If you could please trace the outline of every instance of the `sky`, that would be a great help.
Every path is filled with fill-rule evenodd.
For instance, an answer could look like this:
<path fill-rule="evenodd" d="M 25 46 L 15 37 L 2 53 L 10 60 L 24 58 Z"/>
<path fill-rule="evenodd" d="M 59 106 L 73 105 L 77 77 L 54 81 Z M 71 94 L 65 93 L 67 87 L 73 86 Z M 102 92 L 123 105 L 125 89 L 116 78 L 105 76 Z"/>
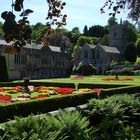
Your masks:
<path fill-rule="evenodd" d="M 67 14 L 68 15 L 67 20 L 67 25 L 63 27 L 67 29 L 70 31 L 75 27 L 79 27 L 79 28 L 82 33 L 85 25 L 86 25 L 89 27 L 96 25 L 100 25 L 104 26 L 107 25 L 107 22 L 109 18 L 109 14 L 108 16 L 109 11 L 106 8 L 106 12 L 105 14 L 101 14 L 100 11 L 100 9 L 103 5 L 105 1 L 106 0 L 62 0 L 66 2 L 66 6 L 65 6 L 63 11 L 62 12 L 63 14 Z M 32 9 L 34 12 L 29 15 L 28 18 L 30 22 L 31 25 L 33 25 L 37 23 L 38 22 L 42 22 L 44 25 L 47 21 L 45 19 L 47 15 L 48 9 L 46 0 L 24 0 L 24 9 Z M 12 7 L 11 6 L 12 0 L 0 0 L 0 13 L 2 13 L 4 11 L 12 11 Z M 122 11 L 121 14 L 117 15 L 116 17 L 118 21 L 119 22 L 122 17 L 122 20 L 126 20 L 127 18 L 127 12 Z M 19 19 L 18 16 L 20 13 L 14 11 L 14 13 L 17 17 L 16 21 L 17 20 Z M 1 17 L 0 20 L 1 22 L 5 22 L 4 21 Z"/>

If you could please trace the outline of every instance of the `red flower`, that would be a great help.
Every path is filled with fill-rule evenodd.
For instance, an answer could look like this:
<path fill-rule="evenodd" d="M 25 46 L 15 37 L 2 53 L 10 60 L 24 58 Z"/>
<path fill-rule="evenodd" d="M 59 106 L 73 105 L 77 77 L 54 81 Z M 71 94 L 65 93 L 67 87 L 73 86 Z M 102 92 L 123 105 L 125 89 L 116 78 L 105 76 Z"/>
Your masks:
<path fill-rule="evenodd" d="M 2 88 L 0 88 L 0 92 L 4 92 L 4 89 Z"/>
<path fill-rule="evenodd" d="M 104 78 L 101 80 L 108 80 L 108 81 L 112 80 L 116 81 L 121 80 L 135 80 L 132 78 L 120 78 L 122 79 L 118 78 L 119 79 L 115 78 Z"/>
<path fill-rule="evenodd" d="M 43 95 L 39 95 L 37 96 L 32 97 L 37 99 L 41 98 L 45 98 L 49 96 Z"/>
<path fill-rule="evenodd" d="M 35 88 L 37 91 L 41 90 L 46 89 L 46 86 L 39 86 Z"/>
<path fill-rule="evenodd" d="M 23 86 L 17 86 L 12 89 L 15 90 L 17 92 L 21 92 L 23 88 Z"/>
<path fill-rule="evenodd" d="M 7 95 L 0 95 L 0 102 L 7 101 L 9 101 L 11 98 L 11 96 Z"/>
<path fill-rule="evenodd" d="M 55 92 L 56 91 L 60 94 L 71 94 L 73 90 L 73 88 L 54 88 Z"/>

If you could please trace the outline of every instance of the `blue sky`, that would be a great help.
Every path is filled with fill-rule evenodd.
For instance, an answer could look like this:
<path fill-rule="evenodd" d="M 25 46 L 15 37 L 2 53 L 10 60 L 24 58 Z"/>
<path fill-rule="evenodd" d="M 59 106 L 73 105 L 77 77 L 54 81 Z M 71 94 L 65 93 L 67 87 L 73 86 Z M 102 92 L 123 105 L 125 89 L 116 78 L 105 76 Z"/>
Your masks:
<path fill-rule="evenodd" d="M 66 3 L 66 5 L 62 13 L 66 14 L 68 15 L 67 20 L 67 25 L 64 27 L 66 28 L 69 30 L 70 30 L 74 27 L 79 27 L 80 31 L 82 32 L 85 25 L 86 25 L 89 27 L 93 26 L 94 25 L 102 25 L 102 26 L 106 25 L 109 18 L 108 13 L 110 12 L 106 9 L 106 14 L 102 14 L 100 13 L 100 9 L 105 1 L 106 0 L 64 0 Z M 31 9 L 35 12 L 31 14 L 30 14 L 28 18 L 29 18 L 30 24 L 35 24 L 38 22 L 46 23 L 45 16 L 46 18 L 48 7 L 47 9 L 47 4 L 46 0 L 24 0 L 24 8 L 27 9 Z M 0 13 L 2 13 L 4 11 L 10 11 L 12 10 L 11 5 L 11 1 L 13 0 L 0 0 Z M 117 21 L 119 21 L 121 17 L 124 21 L 125 20 L 127 19 L 126 13 L 122 12 L 120 12 L 122 13 L 115 17 L 119 20 Z M 19 14 L 16 12 L 14 12 L 15 15 Z M 0 17 L 0 21 L 5 22 L 1 19 Z"/>

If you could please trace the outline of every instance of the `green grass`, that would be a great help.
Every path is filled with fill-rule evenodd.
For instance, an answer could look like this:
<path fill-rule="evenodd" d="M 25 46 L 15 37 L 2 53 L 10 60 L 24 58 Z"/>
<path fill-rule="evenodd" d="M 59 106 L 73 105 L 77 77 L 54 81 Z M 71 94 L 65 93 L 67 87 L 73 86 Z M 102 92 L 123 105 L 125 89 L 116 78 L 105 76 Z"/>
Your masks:
<path fill-rule="evenodd" d="M 72 76 L 69 78 L 62 78 L 48 79 L 32 80 L 30 81 L 43 82 L 47 82 L 62 83 L 75 83 L 73 84 L 82 83 L 97 84 L 121 84 L 125 85 L 124 84 L 128 85 L 129 84 L 131 85 L 140 84 L 140 76 L 119 76 L 119 78 L 125 78 L 127 77 L 135 79 L 133 80 L 128 80 L 120 81 L 122 80 L 118 81 L 111 81 L 101 80 L 104 78 L 113 78 L 116 76 L 100 76 L 102 75 L 98 76 L 96 75 L 92 76 L 84 77 L 84 79 L 78 80 L 71 79 L 76 76 Z M 15 82 L 20 82 L 18 81 L 12 81 Z"/>

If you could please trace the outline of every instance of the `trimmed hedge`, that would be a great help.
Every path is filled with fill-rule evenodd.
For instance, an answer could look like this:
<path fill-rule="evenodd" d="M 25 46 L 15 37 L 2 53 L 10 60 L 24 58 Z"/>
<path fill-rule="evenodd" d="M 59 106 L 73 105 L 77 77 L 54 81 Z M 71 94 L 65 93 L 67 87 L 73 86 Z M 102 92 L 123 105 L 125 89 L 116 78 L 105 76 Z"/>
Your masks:
<path fill-rule="evenodd" d="M 42 85 L 40 86 L 46 86 L 51 87 L 49 86 L 54 87 L 68 87 L 75 88 L 75 84 L 73 83 L 61 83 L 47 82 L 29 82 L 29 85 L 38 86 Z M 0 87 L 6 87 L 6 86 L 10 87 L 19 86 L 19 85 L 24 86 L 24 82 L 13 83 L 11 82 L 1 82 L 0 85 Z"/>
<path fill-rule="evenodd" d="M 100 95 L 100 97 L 105 97 L 110 96 L 116 94 L 124 94 L 125 93 L 130 94 L 134 94 L 138 92 L 140 92 L 140 85 L 135 85 L 133 86 L 120 87 L 116 88 L 108 89 L 104 89 Z"/>
<path fill-rule="evenodd" d="M 127 85 L 115 85 L 105 84 L 107 85 L 103 84 L 89 84 L 83 83 L 79 83 L 78 85 L 78 89 L 83 88 L 92 88 L 90 89 L 97 88 L 106 88 L 104 89 L 110 88 L 123 87 L 129 86 Z"/>
<path fill-rule="evenodd" d="M 9 120 L 10 119 L 14 119 L 14 116 L 23 116 L 23 117 L 27 116 L 32 113 L 34 114 L 45 113 L 47 112 L 56 110 L 61 109 L 68 107 L 73 107 L 78 105 L 87 103 L 89 99 L 96 97 L 96 93 L 84 93 L 80 94 L 77 94 L 73 95 L 73 94 L 66 96 L 53 98 L 43 99 L 36 99 L 24 102 L 17 102 L 1 106 L 0 107 L 0 122 L 4 122 Z"/>

